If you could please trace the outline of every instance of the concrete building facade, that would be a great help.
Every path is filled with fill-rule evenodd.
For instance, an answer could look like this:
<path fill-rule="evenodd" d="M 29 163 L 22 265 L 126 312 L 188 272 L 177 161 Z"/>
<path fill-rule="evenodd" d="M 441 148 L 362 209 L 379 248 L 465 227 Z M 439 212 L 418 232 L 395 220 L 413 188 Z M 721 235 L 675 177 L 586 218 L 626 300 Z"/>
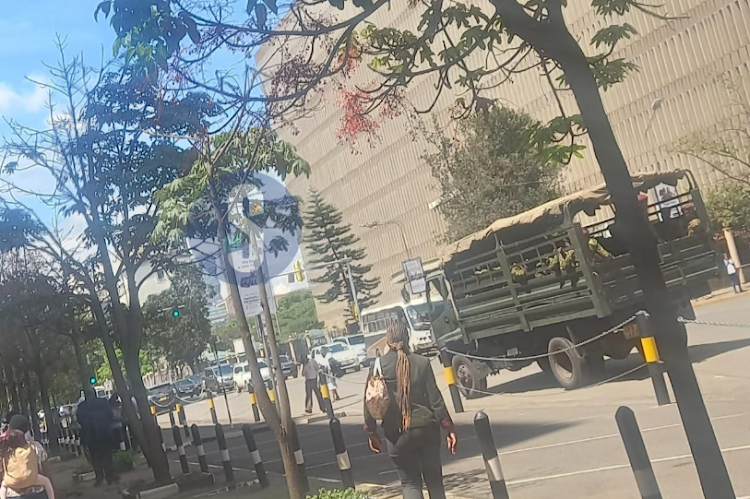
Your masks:
<path fill-rule="evenodd" d="M 741 110 L 732 104 L 724 79 L 732 82 L 740 99 L 750 102 L 750 0 L 666 0 L 664 11 L 676 19 L 666 22 L 637 12 L 611 22 L 631 23 L 639 34 L 619 44 L 615 55 L 636 63 L 641 69 L 602 95 L 613 127 L 631 171 L 659 171 L 690 167 L 704 191 L 722 180 L 716 171 L 702 165 L 699 161 L 676 152 L 678 142 L 694 134 L 744 126 Z M 429 146 L 424 139 L 406 132 L 413 125 L 404 117 L 380 121 L 379 141 L 357 145 L 355 152 L 336 137 L 343 113 L 336 104 L 337 94 L 327 91 L 322 94 L 323 105 L 295 123 L 295 131 L 281 129 L 281 137 L 293 143 L 312 166 L 311 177 L 288 180 L 288 190 L 304 199 L 311 186 L 344 212 L 344 220 L 351 225 L 367 251 L 373 274 L 382 279 L 380 304 L 400 301 L 399 289 L 390 284 L 390 275 L 400 269 L 405 254 L 398 225 L 389 224 L 369 229 L 361 226 L 378 222 L 401 222 L 411 254 L 426 260 L 438 255 L 442 247 L 437 241 L 445 226 L 438 211 L 430 207 L 440 196 L 433 177 L 421 158 Z M 539 120 L 548 120 L 559 114 L 550 86 L 536 71 L 528 71 L 482 94 L 501 105 L 524 110 Z M 586 1 L 569 2 L 565 14 L 568 26 L 590 55 L 596 53 L 584 44 L 605 24 Z M 564 172 L 563 185 L 566 190 L 577 190 L 603 181 L 593 151 L 589 146 Z M 377 26 L 415 27 L 422 10 L 408 7 L 411 2 L 395 2 L 371 19 Z M 417 81 L 407 89 L 407 98 L 419 108 L 426 108 L 434 94 L 430 80 Z M 318 305 L 319 316 L 329 327 L 343 322 L 342 305 Z M 443 121 L 458 95 L 446 92 L 439 98 L 434 114 Z M 576 113 L 575 102 L 569 92 L 560 92 L 566 112 Z M 257 58 L 268 62 L 270 52 L 265 46 Z"/>

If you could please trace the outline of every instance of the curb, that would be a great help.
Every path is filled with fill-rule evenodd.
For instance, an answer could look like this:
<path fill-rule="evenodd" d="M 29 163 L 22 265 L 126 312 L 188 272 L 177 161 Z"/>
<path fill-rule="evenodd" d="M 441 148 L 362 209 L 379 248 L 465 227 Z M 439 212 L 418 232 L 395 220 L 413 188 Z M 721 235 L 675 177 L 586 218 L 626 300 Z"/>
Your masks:
<path fill-rule="evenodd" d="M 177 483 L 173 483 L 167 485 L 148 490 L 142 491 L 134 494 L 127 490 L 128 489 L 122 491 L 122 496 L 126 498 L 147 499 L 164 499 L 176 495 L 180 492 Z"/>
<path fill-rule="evenodd" d="M 402 497 L 402 491 L 400 486 L 387 486 L 364 482 L 356 484 L 356 490 L 366 492 L 371 499 L 396 499 Z M 456 495 L 446 490 L 446 499 L 470 499 L 463 496 Z"/>
<path fill-rule="evenodd" d="M 706 297 L 696 300 L 692 300 L 691 304 L 694 308 L 702 306 L 721 302 L 741 297 L 745 295 L 745 291 L 738 293 L 731 292 L 714 296 L 710 296 Z"/>

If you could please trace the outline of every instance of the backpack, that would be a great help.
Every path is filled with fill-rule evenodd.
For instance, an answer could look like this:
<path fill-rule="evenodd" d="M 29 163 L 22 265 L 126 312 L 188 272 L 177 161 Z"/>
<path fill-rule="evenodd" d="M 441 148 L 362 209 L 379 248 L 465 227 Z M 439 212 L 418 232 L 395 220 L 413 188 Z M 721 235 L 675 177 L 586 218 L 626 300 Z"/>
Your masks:
<path fill-rule="evenodd" d="M 10 456 L 3 460 L 4 472 L 5 472 L 4 481 L 6 486 L 15 490 L 27 488 L 36 485 L 38 474 L 38 466 L 35 446 L 31 445 L 16 448 Z"/>
<path fill-rule="evenodd" d="M 365 404 L 372 417 L 377 420 L 383 420 L 388 409 L 390 401 L 387 385 L 385 379 L 382 374 L 382 370 L 379 356 L 375 362 L 373 373 L 368 382 L 365 394 Z"/>

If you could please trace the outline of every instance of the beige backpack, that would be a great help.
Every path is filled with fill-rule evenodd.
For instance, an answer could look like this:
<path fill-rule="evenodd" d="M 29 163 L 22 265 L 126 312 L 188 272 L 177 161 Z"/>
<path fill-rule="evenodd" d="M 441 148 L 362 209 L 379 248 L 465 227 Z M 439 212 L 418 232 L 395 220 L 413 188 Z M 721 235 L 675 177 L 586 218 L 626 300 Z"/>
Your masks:
<path fill-rule="evenodd" d="M 38 473 L 38 466 L 35 446 L 30 444 L 23 447 L 16 448 L 10 456 L 3 460 L 4 472 L 5 472 L 4 481 L 7 487 L 15 490 L 27 488 L 36 484 Z"/>
<path fill-rule="evenodd" d="M 390 401 L 386 382 L 382 374 L 382 370 L 379 356 L 375 362 L 373 373 L 368 382 L 365 394 L 365 403 L 369 412 L 374 419 L 382 421 L 388 409 Z"/>

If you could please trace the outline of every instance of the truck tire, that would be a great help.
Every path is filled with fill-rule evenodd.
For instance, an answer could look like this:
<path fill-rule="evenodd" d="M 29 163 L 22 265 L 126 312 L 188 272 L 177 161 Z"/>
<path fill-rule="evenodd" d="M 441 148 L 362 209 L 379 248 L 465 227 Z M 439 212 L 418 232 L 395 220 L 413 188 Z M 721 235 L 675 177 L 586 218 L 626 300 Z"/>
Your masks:
<path fill-rule="evenodd" d="M 545 375 L 552 375 L 552 369 L 550 363 L 549 357 L 545 357 L 543 358 L 537 359 L 537 363 L 539 367 Z"/>
<path fill-rule="evenodd" d="M 586 365 L 585 359 L 581 356 L 573 346 L 574 345 L 570 339 L 563 337 L 555 337 L 550 340 L 548 347 L 550 365 L 552 373 L 560 385 L 566 389 L 575 389 L 585 384 L 589 374 L 589 370 Z M 561 350 L 566 350 L 565 352 L 555 353 Z"/>
<path fill-rule="evenodd" d="M 465 398 L 470 399 L 479 397 L 483 394 L 474 390 L 486 391 L 487 387 L 487 379 L 481 375 L 479 370 L 472 361 L 462 355 L 454 355 L 452 361 L 452 366 L 456 376 L 456 383 L 460 392 Z"/>

